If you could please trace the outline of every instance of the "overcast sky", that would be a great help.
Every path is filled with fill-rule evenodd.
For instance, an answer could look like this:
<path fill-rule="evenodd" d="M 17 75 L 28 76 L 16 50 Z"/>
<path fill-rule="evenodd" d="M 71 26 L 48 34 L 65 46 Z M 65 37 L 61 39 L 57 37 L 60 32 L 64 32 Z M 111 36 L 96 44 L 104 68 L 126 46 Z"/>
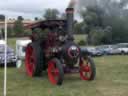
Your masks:
<path fill-rule="evenodd" d="M 22 16 L 28 18 L 33 18 L 37 16 L 37 17 L 41 17 L 42 16 L 45 9 L 50 8 L 57 8 L 59 11 L 64 12 L 65 9 L 68 5 L 70 1 L 71 0 L 0 0 L 0 14 L 4 14 L 9 16 L 7 17 L 13 17 Z"/>

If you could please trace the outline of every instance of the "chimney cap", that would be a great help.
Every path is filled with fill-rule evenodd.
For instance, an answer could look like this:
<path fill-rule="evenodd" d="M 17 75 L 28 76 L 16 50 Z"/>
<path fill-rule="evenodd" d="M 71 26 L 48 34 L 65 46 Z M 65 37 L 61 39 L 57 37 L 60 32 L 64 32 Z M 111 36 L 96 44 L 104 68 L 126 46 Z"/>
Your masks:
<path fill-rule="evenodd" d="M 69 11 L 74 11 L 74 8 L 68 8 L 67 7 L 66 12 Z"/>

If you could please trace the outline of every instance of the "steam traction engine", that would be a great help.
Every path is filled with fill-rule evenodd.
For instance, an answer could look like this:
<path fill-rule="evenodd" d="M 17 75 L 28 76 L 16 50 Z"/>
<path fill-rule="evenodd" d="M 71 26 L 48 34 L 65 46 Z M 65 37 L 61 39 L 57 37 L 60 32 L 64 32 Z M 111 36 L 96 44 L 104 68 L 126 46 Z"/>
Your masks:
<path fill-rule="evenodd" d="M 38 22 L 34 24 L 28 25 L 27 27 L 32 29 L 33 30 L 31 38 L 32 39 L 32 43 L 28 44 L 26 51 L 25 63 L 27 75 L 31 77 L 37 76 L 41 75 L 42 71 L 44 71 L 46 70 L 48 74 L 48 77 L 51 83 L 57 85 L 61 85 L 63 81 L 65 72 L 66 73 L 74 73 L 79 72 L 82 80 L 94 80 L 96 72 L 95 64 L 94 63 L 91 57 L 86 54 L 86 52 L 82 52 L 77 44 L 74 43 L 73 32 L 73 22 L 74 24 L 73 15 L 74 9 L 72 8 L 68 8 L 66 9 L 67 19 L 65 20 L 49 20 Z M 46 35 L 42 38 L 40 38 L 40 36 L 37 32 L 33 32 L 38 28 L 47 30 L 47 35 Z"/>

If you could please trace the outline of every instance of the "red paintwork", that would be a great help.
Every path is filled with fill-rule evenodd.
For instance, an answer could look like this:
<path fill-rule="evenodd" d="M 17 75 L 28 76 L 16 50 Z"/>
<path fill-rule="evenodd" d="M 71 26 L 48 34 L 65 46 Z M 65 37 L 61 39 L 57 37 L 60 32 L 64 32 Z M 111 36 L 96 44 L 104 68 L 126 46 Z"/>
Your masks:
<path fill-rule="evenodd" d="M 83 60 L 81 60 L 80 65 L 80 76 L 82 80 L 90 80 L 92 73 L 91 67 L 90 67 L 88 63 L 86 64 L 84 64 Z"/>
<path fill-rule="evenodd" d="M 34 72 L 35 66 L 35 59 L 33 50 L 31 46 L 28 46 L 26 50 L 25 64 L 27 73 L 28 76 L 32 77 Z"/>
<path fill-rule="evenodd" d="M 51 49 L 58 45 L 58 43 L 56 39 L 58 38 L 57 35 L 57 33 L 55 32 L 50 32 L 49 31 L 47 40 L 44 41 L 46 42 L 42 44 L 43 50 L 44 48 L 45 56 L 48 57 L 52 56 L 52 54 Z"/>
<path fill-rule="evenodd" d="M 48 76 L 51 83 L 56 85 L 59 77 L 59 70 L 54 66 L 56 66 L 54 61 L 50 61 L 49 63 L 48 61 Z"/>

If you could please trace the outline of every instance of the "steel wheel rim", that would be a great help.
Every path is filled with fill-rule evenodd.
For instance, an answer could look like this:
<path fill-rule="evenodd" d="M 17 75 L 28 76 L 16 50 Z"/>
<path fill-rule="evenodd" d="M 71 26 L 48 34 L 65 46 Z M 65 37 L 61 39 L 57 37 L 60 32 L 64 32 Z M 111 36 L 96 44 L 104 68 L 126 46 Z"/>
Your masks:
<path fill-rule="evenodd" d="M 33 49 L 31 46 L 28 46 L 27 50 L 26 48 L 26 55 L 25 62 L 27 74 L 31 77 L 33 76 L 33 74 L 35 67 L 35 59 Z"/>
<path fill-rule="evenodd" d="M 56 63 L 53 61 L 52 61 L 48 63 L 48 76 L 51 83 L 55 85 L 58 83 L 59 75 L 59 70 L 56 66 Z"/>
<path fill-rule="evenodd" d="M 80 63 L 80 76 L 82 80 L 90 80 L 90 79 L 92 75 L 91 65 L 89 61 L 84 58 L 83 57 Z"/>

